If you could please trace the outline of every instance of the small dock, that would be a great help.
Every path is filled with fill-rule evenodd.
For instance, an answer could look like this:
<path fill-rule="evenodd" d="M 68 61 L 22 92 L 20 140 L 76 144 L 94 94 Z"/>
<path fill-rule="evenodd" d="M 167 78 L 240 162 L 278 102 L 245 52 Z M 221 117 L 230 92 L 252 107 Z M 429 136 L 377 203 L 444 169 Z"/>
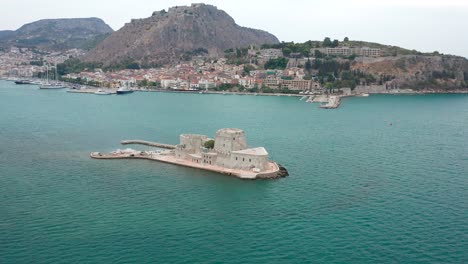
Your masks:
<path fill-rule="evenodd" d="M 66 91 L 69 93 L 88 94 L 94 94 L 100 89 L 96 88 L 88 88 L 84 89 L 70 89 Z M 110 92 L 112 94 L 117 94 L 116 89 L 103 89 L 107 92 Z"/>
<path fill-rule="evenodd" d="M 160 148 L 167 149 L 174 149 L 177 147 L 174 145 L 166 144 L 155 142 L 146 141 L 142 140 L 125 140 L 121 141 L 122 146 L 123 145 L 143 145 Z"/>

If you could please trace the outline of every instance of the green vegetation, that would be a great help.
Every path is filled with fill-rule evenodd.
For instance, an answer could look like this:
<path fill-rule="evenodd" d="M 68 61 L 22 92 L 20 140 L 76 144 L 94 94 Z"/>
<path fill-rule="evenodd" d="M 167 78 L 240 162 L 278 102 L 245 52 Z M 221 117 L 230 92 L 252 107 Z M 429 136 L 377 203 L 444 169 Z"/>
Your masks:
<path fill-rule="evenodd" d="M 381 85 L 385 84 L 385 83 L 394 79 L 395 79 L 395 76 L 385 75 L 380 75 L 379 78 L 378 84 Z"/>
<path fill-rule="evenodd" d="M 235 65 L 239 65 L 248 63 L 249 61 L 247 58 L 248 52 L 248 48 L 243 48 L 241 49 L 231 49 L 225 50 L 225 57 L 227 60 L 227 64 Z"/>
<path fill-rule="evenodd" d="M 432 73 L 432 77 L 435 79 L 441 79 L 446 80 L 451 79 L 455 79 L 456 77 L 455 73 L 450 71 L 445 71 L 445 70 L 441 72 L 439 71 L 433 71 Z M 467 76 L 465 75 L 465 77 L 464 75 L 465 81 Z"/>
<path fill-rule="evenodd" d="M 145 87 L 150 88 L 148 87 L 155 88 L 160 88 L 161 86 L 160 82 L 158 81 L 159 82 L 150 81 L 146 79 L 141 80 L 143 81 L 138 81 L 137 84 L 138 87 Z"/>
<path fill-rule="evenodd" d="M 26 39 L 18 39 L 16 40 L 16 44 L 20 46 L 35 46 L 44 43 L 46 43 L 50 40 L 46 38 L 41 36 L 41 37 L 30 38 Z"/>
<path fill-rule="evenodd" d="M 351 71 L 351 66 L 350 61 L 340 62 L 332 58 L 328 58 L 324 59 L 316 59 L 312 65 L 312 69 L 318 70 L 317 78 L 320 83 L 325 87 L 329 89 L 344 88 L 349 88 L 354 89 L 358 85 L 362 83 L 371 84 L 376 83 L 377 79 L 373 75 L 364 73 L 364 72 L 357 70 Z"/>
<path fill-rule="evenodd" d="M 311 48 L 317 47 L 321 46 L 319 41 L 308 41 L 304 43 L 284 42 L 277 44 L 266 44 L 262 45 L 262 49 L 272 48 L 277 49 L 281 49 L 283 53 L 285 56 L 289 56 L 293 53 L 298 53 L 302 56 L 306 57 L 310 56 L 310 52 Z"/>
<path fill-rule="evenodd" d="M 249 75 L 251 71 L 255 70 L 255 67 L 254 66 L 250 64 L 246 64 L 245 66 L 244 64 L 244 71 L 245 75 Z"/>
<path fill-rule="evenodd" d="M 332 40 L 328 37 L 326 37 L 323 42 L 322 45 L 322 47 L 332 47 L 330 48 L 338 47 L 339 45 L 339 41 L 335 39 L 336 40 L 330 41 Z"/>
<path fill-rule="evenodd" d="M 207 49 L 203 48 L 198 48 L 191 51 L 187 51 L 185 52 L 181 55 L 181 59 L 185 61 L 189 61 L 195 56 L 203 56 L 209 53 Z"/>
<path fill-rule="evenodd" d="M 59 75 L 65 75 L 71 73 L 77 73 L 85 71 L 93 71 L 96 69 L 101 69 L 104 71 L 113 71 L 125 69 L 143 69 L 159 67 L 160 65 L 156 63 L 148 62 L 139 63 L 132 60 L 124 60 L 119 63 L 114 63 L 111 65 L 105 67 L 103 63 L 97 62 L 83 62 L 78 59 L 74 58 L 70 58 L 63 63 L 57 65 L 57 68 Z"/>
<path fill-rule="evenodd" d="M 73 83 L 83 85 L 98 87 L 101 87 L 102 85 L 102 83 L 95 81 L 92 80 L 88 81 L 79 77 L 75 79 L 65 78 L 60 78 L 60 80 L 65 81 L 71 83 Z"/>
<path fill-rule="evenodd" d="M 288 63 L 288 59 L 283 57 L 282 58 L 272 59 L 267 62 L 264 66 L 265 69 L 285 69 Z"/>
<path fill-rule="evenodd" d="M 44 61 L 42 60 L 39 60 L 35 61 L 30 61 L 30 65 L 41 66 L 45 65 L 44 64 Z"/>
<path fill-rule="evenodd" d="M 71 73 L 78 73 L 87 70 L 93 70 L 97 68 L 102 68 L 103 64 L 101 63 L 91 63 L 81 62 L 79 59 L 73 58 L 67 60 L 63 63 L 57 65 L 57 71 L 60 76 L 65 75 Z"/>
<path fill-rule="evenodd" d="M 209 140 L 204 143 L 204 147 L 208 149 L 213 149 L 215 144 L 215 141 L 213 140 Z"/>
<path fill-rule="evenodd" d="M 231 89 L 235 86 L 234 85 L 227 83 L 223 83 L 218 86 L 213 89 L 216 91 L 226 91 Z"/>

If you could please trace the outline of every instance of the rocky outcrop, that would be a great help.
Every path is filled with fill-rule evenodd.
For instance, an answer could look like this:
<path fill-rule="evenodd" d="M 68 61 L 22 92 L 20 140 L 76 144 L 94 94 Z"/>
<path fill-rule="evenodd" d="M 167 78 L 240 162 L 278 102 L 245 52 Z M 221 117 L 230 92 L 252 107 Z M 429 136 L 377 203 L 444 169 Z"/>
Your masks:
<path fill-rule="evenodd" d="M 69 19 L 46 19 L 27 24 L 15 31 L 4 31 L 0 32 L 0 40 L 4 46 L 9 45 L 13 45 L 21 47 L 35 47 L 47 50 L 61 50 L 75 48 L 89 49 L 95 46 L 113 31 L 104 21 L 98 18 L 73 18 Z"/>
<path fill-rule="evenodd" d="M 466 87 L 468 82 L 468 60 L 462 57 L 446 55 L 434 55 L 430 56 L 422 55 L 407 55 L 403 56 L 372 58 L 357 58 L 355 63 L 352 66 L 352 70 L 358 70 L 378 76 L 386 76 L 399 88 L 423 89 L 432 88 L 458 89 Z"/>
<path fill-rule="evenodd" d="M 113 34 L 101 43 L 84 57 L 86 61 L 96 61 L 103 62 L 107 65 L 131 60 L 143 63 L 165 63 L 176 62 L 197 54 L 219 56 L 225 49 L 247 47 L 252 44 L 257 45 L 279 43 L 278 39 L 273 35 L 264 31 L 241 27 L 225 12 L 218 9 L 214 6 L 202 4 L 193 4 L 189 6 L 173 7 L 167 11 L 154 12 L 151 17 L 143 19 L 135 19 Z"/>

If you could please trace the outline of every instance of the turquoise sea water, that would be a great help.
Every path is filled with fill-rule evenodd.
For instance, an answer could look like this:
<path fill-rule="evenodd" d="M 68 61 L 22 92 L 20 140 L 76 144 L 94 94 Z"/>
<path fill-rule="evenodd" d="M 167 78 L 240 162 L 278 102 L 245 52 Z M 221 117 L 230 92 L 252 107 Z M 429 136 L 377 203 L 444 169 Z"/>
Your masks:
<path fill-rule="evenodd" d="M 124 96 L 106 96 L 71 94 L 61 91 L 43 91 L 34 86 L 19 86 L 3 80 L 0 84 L 0 263 L 326 263 L 468 263 L 468 95 L 378 96 L 345 99 L 340 110 L 322 110 L 297 98 L 157 93 L 136 93 Z M 213 135 L 217 129 L 224 127 L 244 128 L 250 146 L 265 146 L 274 160 L 288 168 L 291 177 L 270 181 L 245 181 L 213 173 L 142 160 L 101 161 L 89 159 L 89 152 L 116 150 L 123 139 L 142 139 L 176 144 L 180 133 L 199 133 Z"/>

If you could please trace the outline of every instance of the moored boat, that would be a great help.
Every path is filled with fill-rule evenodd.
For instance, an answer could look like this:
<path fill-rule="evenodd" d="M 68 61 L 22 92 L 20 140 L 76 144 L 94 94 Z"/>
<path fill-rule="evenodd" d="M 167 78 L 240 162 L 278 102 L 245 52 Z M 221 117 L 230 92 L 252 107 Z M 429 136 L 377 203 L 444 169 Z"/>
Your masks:
<path fill-rule="evenodd" d="M 95 92 L 94 93 L 94 94 L 99 95 L 110 95 L 113 93 L 100 89 L 99 89 Z"/>
<path fill-rule="evenodd" d="M 18 80 L 14 81 L 16 83 L 14 84 L 23 85 L 27 85 L 32 84 L 34 83 L 30 80 Z"/>
<path fill-rule="evenodd" d="M 66 88 L 66 87 L 59 85 L 47 83 L 40 85 L 40 89 L 62 89 Z"/>
<path fill-rule="evenodd" d="M 133 90 L 128 89 L 124 87 L 122 87 L 118 89 L 116 93 L 120 95 L 125 94 L 133 93 Z"/>

